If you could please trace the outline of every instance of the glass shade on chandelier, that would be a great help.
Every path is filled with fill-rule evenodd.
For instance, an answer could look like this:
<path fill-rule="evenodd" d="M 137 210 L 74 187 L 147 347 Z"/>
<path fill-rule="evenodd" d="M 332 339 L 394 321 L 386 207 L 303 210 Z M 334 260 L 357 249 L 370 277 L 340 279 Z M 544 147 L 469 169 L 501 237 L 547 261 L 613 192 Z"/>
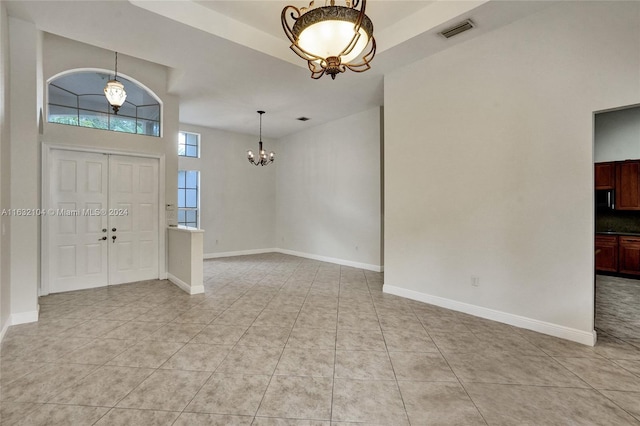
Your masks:
<path fill-rule="evenodd" d="M 264 166 L 273 163 L 275 159 L 275 153 L 270 151 L 268 155 L 263 148 L 263 144 L 261 136 L 262 122 L 262 116 L 266 111 L 256 111 L 260 116 L 260 132 L 259 143 L 258 158 L 256 159 L 254 154 L 252 150 L 247 150 L 247 158 L 250 163 L 256 166 Z"/>
<path fill-rule="evenodd" d="M 375 55 L 376 43 L 373 34 L 373 24 L 365 13 L 366 0 L 345 0 L 346 6 L 335 6 L 335 0 L 326 1 L 324 6 L 313 8 L 314 0 L 310 3 L 308 8 L 297 8 L 293 6 L 288 6 L 283 9 L 281 17 L 282 25 L 286 35 L 292 43 L 290 47 L 296 54 L 308 62 L 312 78 L 317 79 L 328 73 L 334 80 L 336 75 L 349 69 L 356 72 L 362 72 L 370 69 L 370 62 Z"/>
<path fill-rule="evenodd" d="M 115 114 L 117 114 L 119 109 L 124 103 L 126 99 L 127 95 L 123 84 L 117 80 L 117 51 L 115 54 L 115 70 L 114 79 L 108 81 L 104 89 L 105 95 Z"/>

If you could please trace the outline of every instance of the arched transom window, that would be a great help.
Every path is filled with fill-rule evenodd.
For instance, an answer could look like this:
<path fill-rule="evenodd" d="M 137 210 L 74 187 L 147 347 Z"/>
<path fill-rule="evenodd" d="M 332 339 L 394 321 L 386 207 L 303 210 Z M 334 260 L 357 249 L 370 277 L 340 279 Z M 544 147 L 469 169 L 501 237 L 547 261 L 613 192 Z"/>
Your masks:
<path fill-rule="evenodd" d="M 48 85 L 48 122 L 129 133 L 160 137 L 161 120 L 161 106 L 156 96 L 143 87 L 119 75 L 117 80 L 124 84 L 127 95 L 126 101 L 120 108 L 117 114 L 114 114 L 104 94 L 103 89 L 112 76 L 105 72 L 95 71 L 80 71 L 65 74 L 50 81 Z"/>

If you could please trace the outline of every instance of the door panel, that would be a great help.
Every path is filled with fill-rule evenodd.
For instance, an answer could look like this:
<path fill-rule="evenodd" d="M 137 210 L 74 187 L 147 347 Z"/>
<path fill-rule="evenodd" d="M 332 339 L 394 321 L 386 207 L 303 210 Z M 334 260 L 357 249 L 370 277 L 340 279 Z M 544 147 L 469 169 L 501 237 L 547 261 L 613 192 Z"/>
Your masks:
<path fill-rule="evenodd" d="M 49 250 L 50 292 L 58 292 L 105 286 L 108 282 L 108 272 L 107 263 L 108 249 L 107 242 L 100 240 L 105 234 L 101 230 L 107 226 L 107 217 L 87 215 L 85 209 L 103 209 L 107 208 L 108 194 L 104 184 L 107 180 L 108 172 L 108 163 L 107 156 L 101 154 L 56 150 L 52 150 L 50 160 L 50 180 L 49 184 L 50 204 L 49 208 L 53 210 L 45 217 L 49 226 Z"/>
<path fill-rule="evenodd" d="M 111 239 L 110 248 L 110 257 L 118 260 L 110 263 L 110 283 L 114 284 L 158 278 L 158 160 L 147 158 L 119 156 L 114 155 L 110 156 L 110 172 L 116 181 L 110 187 L 110 201 L 111 209 L 115 209 L 114 214 L 110 219 L 110 230 L 117 229 L 111 233 L 117 239 Z"/>

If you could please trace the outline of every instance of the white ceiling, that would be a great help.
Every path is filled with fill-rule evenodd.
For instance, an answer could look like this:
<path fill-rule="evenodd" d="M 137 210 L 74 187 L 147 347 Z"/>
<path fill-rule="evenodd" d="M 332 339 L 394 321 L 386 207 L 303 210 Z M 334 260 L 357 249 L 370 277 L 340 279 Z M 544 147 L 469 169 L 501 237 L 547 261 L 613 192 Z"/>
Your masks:
<path fill-rule="evenodd" d="M 257 110 L 265 110 L 263 136 L 276 138 L 383 104 L 383 77 L 385 73 L 512 22 L 553 3 L 546 1 L 501 0 L 460 1 L 456 0 L 424 1 L 376 0 L 367 2 L 367 14 L 373 22 L 378 51 L 369 71 L 359 74 L 348 71 L 332 80 L 328 77 L 313 81 L 305 63 L 292 52 L 280 24 L 280 14 L 285 5 L 308 6 L 308 0 L 270 1 L 235 0 L 231 1 L 152 0 L 62 1 L 7 1 L 9 15 L 33 22 L 41 30 L 121 53 L 119 70 L 126 75 L 126 54 L 166 66 L 170 69 L 169 91 L 180 97 L 180 122 L 242 133 L 258 134 Z M 448 40 L 436 34 L 445 27 L 467 18 L 473 19 L 477 25 L 473 30 Z M 304 123 L 295 119 L 301 116 L 311 117 Z"/>

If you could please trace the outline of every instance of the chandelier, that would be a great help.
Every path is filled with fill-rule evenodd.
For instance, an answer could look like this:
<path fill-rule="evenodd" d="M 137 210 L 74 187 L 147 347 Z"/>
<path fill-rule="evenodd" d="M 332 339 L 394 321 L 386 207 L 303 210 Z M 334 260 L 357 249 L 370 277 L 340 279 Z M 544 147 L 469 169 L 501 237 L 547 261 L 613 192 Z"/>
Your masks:
<path fill-rule="evenodd" d="M 284 32 L 292 43 L 290 47 L 298 56 L 307 61 L 313 79 L 318 79 L 328 73 L 334 80 L 336 75 L 349 69 L 355 72 L 363 72 L 370 69 L 370 63 L 376 53 L 376 44 L 373 34 L 373 24 L 365 12 L 366 0 L 344 0 L 347 6 L 335 6 L 335 0 L 325 0 L 325 6 L 313 8 L 314 1 L 310 2 L 309 7 L 299 9 L 293 6 L 287 6 L 282 10 L 281 20 Z"/>
<path fill-rule="evenodd" d="M 115 70 L 114 79 L 108 81 L 104 89 L 105 95 L 115 114 L 117 115 L 119 109 L 125 101 L 127 95 L 123 84 L 117 80 L 117 52 L 115 52 Z"/>
<path fill-rule="evenodd" d="M 260 127 L 259 150 L 259 158 L 256 162 L 253 152 L 250 150 L 247 151 L 247 155 L 248 161 L 252 164 L 256 166 L 264 166 L 273 163 L 275 159 L 275 152 L 270 152 L 268 156 L 263 148 L 263 144 L 261 135 L 262 125 L 262 116 L 266 111 L 256 111 L 260 116 Z"/>

